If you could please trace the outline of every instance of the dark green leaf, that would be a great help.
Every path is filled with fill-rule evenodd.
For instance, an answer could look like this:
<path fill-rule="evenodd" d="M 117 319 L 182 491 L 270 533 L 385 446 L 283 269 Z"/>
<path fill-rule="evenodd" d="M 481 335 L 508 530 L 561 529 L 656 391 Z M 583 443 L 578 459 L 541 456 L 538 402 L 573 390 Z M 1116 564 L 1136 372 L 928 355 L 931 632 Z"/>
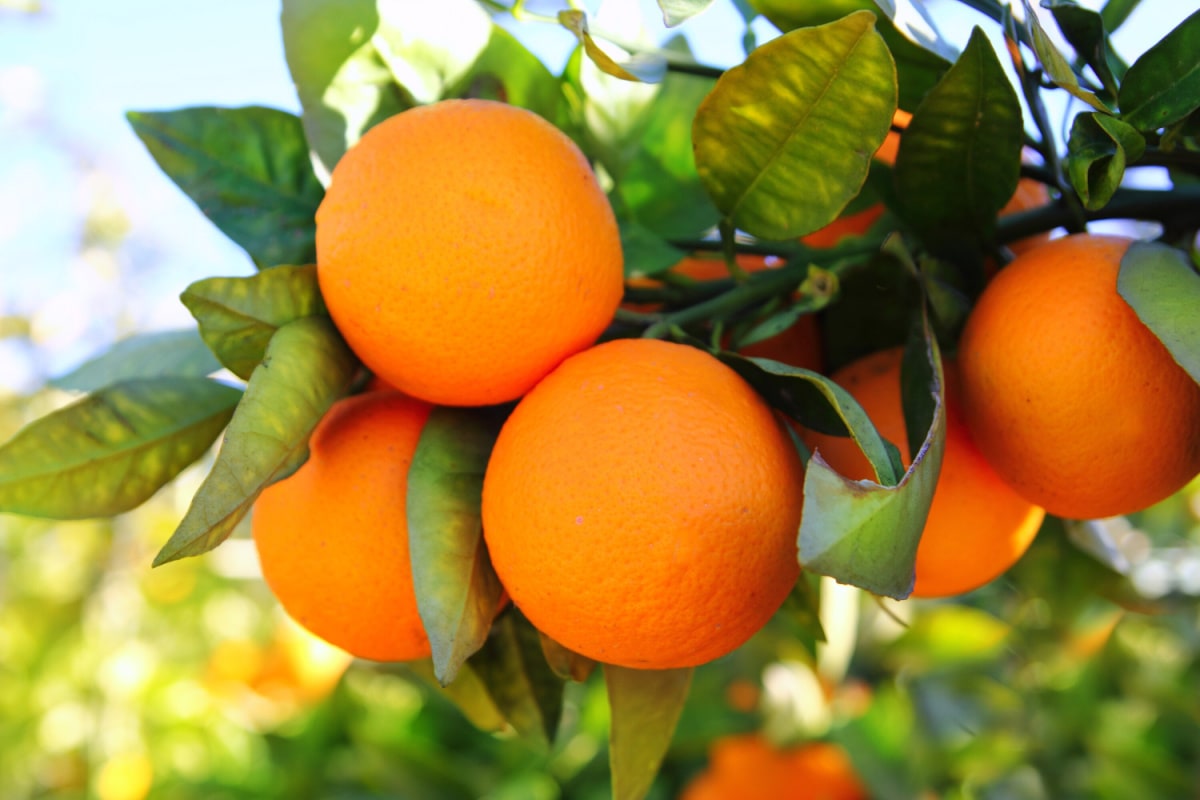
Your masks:
<path fill-rule="evenodd" d="M 823 312 L 823 335 L 828 369 L 833 370 L 870 353 L 906 343 L 913 321 L 913 310 L 920 307 L 920 287 L 914 276 L 892 257 L 881 253 L 869 259 L 860 261 L 839 274 L 839 298 Z"/>
<path fill-rule="evenodd" d="M 205 453 L 229 420 L 242 392 L 206 378 L 173 376 L 133 379 L 110 386 L 27 425 L 0 448 L 0 511 L 60 519 L 79 519 L 112 515 L 135 508 Z"/>
<path fill-rule="evenodd" d="M 1079 56 L 1095 73 L 1108 93 L 1115 99 L 1118 89 L 1118 78 L 1126 68 L 1110 47 L 1102 16 L 1097 12 L 1081 6 L 1073 0 L 1042 0 L 1042 5 L 1051 11 L 1060 30 Z"/>
<path fill-rule="evenodd" d="M 244 278 L 209 278 L 191 284 L 181 295 L 181 300 L 199 323 L 201 336 L 225 367 L 243 379 L 248 379 L 265 354 L 271 338 L 279 327 L 296 319 L 327 313 L 318 286 L 315 265 L 301 266 L 278 266 Z"/>
<path fill-rule="evenodd" d="M 590 34 L 585 11 L 576 9 L 558 11 L 558 22 L 578 38 L 585 54 L 603 73 L 619 79 L 634 82 L 658 83 L 666 76 L 666 62 L 663 57 L 653 54 L 636 54 L 620 62 L 615 59 L 599 46 Z"/>
<path fill-rule="evenodd" d="M 942 399 L 942 370 L 936 343 L 926 323 L 923 332 L 926 345 L 925 356 L 933 380 L 925 385 L 934 402 L 931 424 L 909 468 L 900 481 L 894 485 L 846 479 L 826 464 L 818 448 L 807 464 L 804 489 L 805 505 L 799 536 L 800 560 L 804 568 L 881 595 L 903 600 L 911 593 L 915 580 L 915 558 L 941 468 L 945 444 L 945 414 Z M 908 395 L 914 391 L 913 379 L 925 370 L 904 369 L 910 373 Z M 913 416 L 923 418 L 919 411 Z"/>
<path fill-rule="evenodd" d="M 484 646 L 466 663 L 480 678 L 499 710 L 518 733 L 547 745 L 554 741 L 562 710 L 564 683 L 551 669 L 544 657 L 539 633 L 515 608 L 511 608 L 496 618 Z"/>
<path fill-rule="evenodd" d="M 1111 33 L 1117 30 L 1140 4 L 1141 0 L 1107 0 L 1100 12 L 1106 30 Z"/>
<path fill-rule="evenodd" d="M 898 81 L 898 102 L 900 107 L 906 109 L 916 108 L 932 88 L 939 82 L 951 65 L 951 60 L 906 38 L 894 25 L 881 23 L 880 31 L 892 54 L 896 64 Z M 956 58 L 958 54 L 954 53 L 950 59 Z"/>
<path fill-rule="evenodd" d="M 725 72 L 700 107 L 692 125 L 697 169 L 709 194 L 729 225 L 765 239 L 787 239 L 809 233 L 831 222 L 864 185 L 872 155 L 888 133 L 896 104 L 896 74 L 888 48 L 874 27 L 875 15 L 862 10 L 829 25 L 794 30 L 758 48 L 739 66 Z"/>
<path fill-rule="evenodd" d="M 1028 0 L 1023 0 L 1025 6 L 1026 24 L 1038 59 L 1051 82 L 1099 111 L 1105 112 L 1110 109 L 1094 93 L 1080 86 L 1078 78 L 1070 64 L 1060 52 L 1042 27 Z"/>
<path fill-rule="evenodd" d="M 308 263 L 315 259 L 315 213 L 324 193 L 313 172 L 302 122 L 292 114 L 264 107 L 252 106 L 240 108 L 197 107 L 164 112 L 128 112 L 127 119 L 161 168 L 221 231 L 245 250 L 259 268 L 288 263 Z"/>
<path fill-rule="evenodd" d="M 1174 358 L 1196 381 L 1200 380 L 1200 277 L 1182 252 L 1161 244 L 1145 242 L 1132 244 L 1122 260 L 1118 281 L 1118 291 L 1143 321 L 1163 342 Z"/>
<path fill-rule="evenodd" d="M 1200 11 L 1196 11 L 1136 60 L 1126 74 L 1120 90 L 1119 101 L 1122 120 L 1140 131 L 1152 131 L 1181 120 L 1200 107 Z"/>
<path fill-rule="evenodd" d="M 381 25 L 374 0 L 283 0 L 281 20 L 286 60 L 301 103 L 304 132 L 325 183 L 342 154 L 376 123 L 412 106 L 415 101 L 403 87 L 397 85 L 375 46 L 374 37 Z M 289 263 L 302 263 L 312 259 L 294 259 Z"/>
<path fill-rule="evenodd" d="M 916 110 L 900 144 L 893 174 L 902 214 L 934 248 L 974 246 L 990 240 L 997 214 L 1014 192 L 1019 176 L 1023 131 L 1020 105 L 1016 93 L 985 35 L 977 27 L 961 57 Z"/>
<path fill-rule="evenodd" d="M 844 435 L 848 432 L 857 441 L 870 462 L 879 482 L 886 486 L 895 486 L 901 479 L 904 469 L 898 452 L 881 437 L 857 401 L 846 391 L 828 378 L 811 371 L 760 358 L 747 358 L 723 351 L 718 357 L 735 370 L 774 406 L 812 430 L 835 435 Z"/>
<path fill-rule="evenodd" d="M 49 382 L 51 386 L 61 389 L 81 391 L 93 391 L 117 382 L 137 378 L 168 376 L 191 377 L 204 377 L 222 368 L 195 328 L 138 334 L 116 342 L 103 354 L 86 362 L 69 373 Z"/>
<path fill-rule="evenodd" d="M 649 790 L 668 750 L 690 689 L 694 669 L 641 670 L 605 664 L 604 671 L 611 714 L 609 758 L 614 800 L 641 800 Z"/>
<path fill-rule="evenodd" d="M 409 469 L 406 504 L 413 577 L 419 613 L 431 645 L 436 677 L 444 685 L 453 681 L 461 665 L 484 644 L 503 590 L 492 568 L 482 537 L 480 510 L 483 475 L 500 422 L 474 410 L 435 407 L 425 425 Z"/>
<path fill-rule="evenodd" d="M 712 4 L 713 0 L 658 0 L 658 4 L 662 12 L 664 24 L 668 27 L 673 27 L 704 11 Z"/>
<path fill-rule="evenodd" d="M 1070 133 L 1066 163 L 1067 174 L 1086 209 L 1097 210 L 1105 206 L 1120 186 L 1127 164 L 1137 161 L 1145 151 L 1145 140 L 1137 130 L 1120 120 L 1109 115 L 1085 112 L 1076 116 Z"/>
<path fill-rule="evenodd" d="M 261 492 L 272 483 L 289 475 L 306 460 L 309 435 L 331 405 L 344 395 L 359 365 L 327 317 L 305 317 L 281 326 L 273 336 L 261 364 L 252 373 L 244 396 L 231 420 L 213 468 L 197 492 L 183 520 L 153 561 L 156 566 L 182 557 L 198 555 L 216 547 L 227 538 Z"/>

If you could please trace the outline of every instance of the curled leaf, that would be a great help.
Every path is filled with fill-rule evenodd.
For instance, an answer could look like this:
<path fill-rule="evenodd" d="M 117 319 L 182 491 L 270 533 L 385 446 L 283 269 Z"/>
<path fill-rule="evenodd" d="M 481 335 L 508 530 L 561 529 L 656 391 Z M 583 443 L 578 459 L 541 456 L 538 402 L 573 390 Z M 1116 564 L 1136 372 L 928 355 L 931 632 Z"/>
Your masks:
<path fill-rule="evenodd" d="M 306 317 L 283 325 L 273 336 L 261 364 L 251 374 L 247 389 L 231 420 L 212 470 L 200 487 L 182 521 L 156 557 L 154 566 L 212 550 L 228 537 L 262 491 L 270 484 L 292 473 L 306 458 L 309 435 L 331 405 L 344 395 L 359 365 L 327 317 Z"/>

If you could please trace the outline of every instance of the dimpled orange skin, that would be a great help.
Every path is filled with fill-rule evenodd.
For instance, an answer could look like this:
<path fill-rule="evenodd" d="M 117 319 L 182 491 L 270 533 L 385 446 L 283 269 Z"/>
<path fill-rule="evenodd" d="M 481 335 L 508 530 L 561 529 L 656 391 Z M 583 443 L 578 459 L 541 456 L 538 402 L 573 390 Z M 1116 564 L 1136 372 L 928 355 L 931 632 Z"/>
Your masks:
<path fill-rule="evenodd" d="M 1081 519 L 1100 518 L 1134 512 L 1172 495 L 1200 471 L 1200 389 L 1116 291 L 1120 261 L 1132 240 L 1111 235 L 1078 234 L 1051 241 L 1014 259 L 989 283 L 969 317 L 959 347 L 965 417 L 975 441 L 999 474 L 1022 495 L 1059 516 Z"/>
<path fill-rule="evenodd" d="M 530 111 L 489 100 L 447 100 L 405 111 L 376 125 L 336 164 L 328 191 L 316 214 L 318 277 L 323 296 L 335 323 L 353 350 L 371 370 L 403 392 L 438 404 L 471 406 L 505 402 L 521 396 L 565 357 L 592 344 L 610 322 L 623 292 L 623 261 L 617 225 L 611 207 L 585 157 L 564 133 Z"/>
<path fill-rule="evenodd" d="M 484 533 L 494 567 L 513 601 L 539 629 L 572 650 L 602 662 L 637 668 L 659 669 L 700 665 L 732 651 L 760 629 L 780 606 L 798 578 L 797 538 L 802 505 L 802 464 L 794 445 L 769 406 L 732 370 L 701 349 L 655 340 L 613 340 L 571 357 L 525 396 L 502 428 L 485 473 L 482 507 Z"/>
<path fill-rule="evenodd" d="M 867 800 L 867 792 L 843 749 L 832 743 L 816 742 L 784 749 L 776 748 L 756 733 L 721 737 L 710 748 L 709 766 L 691 781 L 680 796 L 681 800 Z"/>
<path fill-rule="evenodd" d="M 293 475 L 268 487 L 256 501 L 252 516 L 252 531 L 266 583 L 291 617 L 315 635 L 359 657 L 382 661 L 405 661 L 429 657 L 430 647 L 418 613 L 411 575 L 406 517 L 406 475 L 431 406 L 396 392 L 379 391 L 350 397 L 337 402 L 320 422 L 310 440 L 310 457 Z"/>
<path fill-rule="evenodd" d="M 820 372 L 824 362 L 819 329 L 815 314 L 805 314 L 783 332 L 741 348 L 738 352 L 745 356 L 763 358 Z M 696 281 L 716 280 L 728 277 L 729 273 L 723 259 L 719 257 L 688 256 L 671 269 Z M 750 254 L 739 254 L 736 259 L 740 267 L 749 274 L 774 267 L 769 257 Z M 636 277 L 628 281 L 630 286 L 649 287 L 658 286 L 662 283 L 652 278 Z M 651 312 L 658 308 L 653 304 L 626 304 L 622 307 L 641 312 Z"/>
<path fill-rule="evenodd" d="M 938 597 L 962 594 L 992 581 L 1015 563 L 1031 544 L 1044 518 L 1044 510 L 1022 498 L 997 475 L 971 440 L 962 416 L 958 374 L 955 363 L 944 361 L 947 435 L 942 468 L 917 554 L 914 597 Z M 903 348 L 894 348 L 866 356 L 835 372 L 832 379 L 857 399 L 884 437 L 901 448 L 907 466 L 911 461 L 902 407 L 900 377 Z M 806 445 L 818 449 L 824 459 L 841 474 L 854 480 L 875 479 L 868 461 L 851 438 L 805 432 Z"/>

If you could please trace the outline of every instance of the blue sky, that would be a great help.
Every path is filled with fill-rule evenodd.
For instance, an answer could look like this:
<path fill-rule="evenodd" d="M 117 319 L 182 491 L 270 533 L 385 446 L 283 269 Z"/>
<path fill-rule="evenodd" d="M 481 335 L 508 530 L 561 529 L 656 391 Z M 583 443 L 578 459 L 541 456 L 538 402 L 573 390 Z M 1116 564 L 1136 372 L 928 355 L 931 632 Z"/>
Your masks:
<path fill-rule="evenodd" d="M 58 374 L 116 338 L 141 329 L 187 326 L 191 319 L 175 298 L 191 281 L 213 275 L 247 274 L 251 266 L 243 253 L 220 235 L 158 170 L 124 120 L 125 110 L 153 110 L 205 104 L 228 105 L 263 104 L 296 111 L 298 104 L 283 58 L 278 0 L 212 0 L 203 4 L 152 0 L 43 0 L 43 11 L 32 15 L 0 10 L 0 317 L 15 315 L 33 318 L 33 342 L 0 337 L 0 390 L 31 390 L 47 375 Z M 724 67 L 740 59 L 741 20 L 730 4 L 722 1 L 685 26 L 701 60 Z M 1167 0 L 1146 0 L 1121 35 L 1118 48 L 1129 58 L 1144 49 L 1147 35 L 1159 36 L 1189 13 L 1188 4 Z M 519 31 L 556 69 L 572 45 L 571 35 L 548 26 L 525 26 Z M 122 248 L 80 247 L 89 213 L 95 221 L 128 219 L 128 232 Z M 664 33 L 653 0 L 628 0 L 641 5 L 652 34 Z M 948 34 L 964 42 L 971 15 L 954 14 Z"/>

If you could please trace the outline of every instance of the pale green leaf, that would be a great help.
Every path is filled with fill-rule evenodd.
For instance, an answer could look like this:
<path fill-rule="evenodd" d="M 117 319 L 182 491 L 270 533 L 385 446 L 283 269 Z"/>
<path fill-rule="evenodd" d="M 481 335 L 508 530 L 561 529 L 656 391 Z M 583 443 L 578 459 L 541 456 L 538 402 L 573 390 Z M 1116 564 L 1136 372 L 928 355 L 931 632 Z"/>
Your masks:
<path fill-rule="evenodd" d="M 204 554 L 226 540 L 266 486 L 289 475 L 306 460 L 308 437 L 332 404 L 345 394 L 359 365 L 327 317 L 305 317 L 281 326 L 272 338 L 262 361 L 251 375 L 246 391 L 232 419 L 212 470 L 198 490 L 183 520 L 155 559 L 155 566 L 183 557 Z"/>
<path fill-rule="evenodd" d="M 135 508 L 205 453 L 229 420 L 242 392 L 202 377 L 159 377 L 128 380 L 105 388 L 33 422 L 0 447 L 0 511 L 60 519 L 79 519 L 112 515 Z"/>
<path fill-rule="evenodd" d="M 870 12 L 860 11 L 825 26 L 796 29 L 756 49 L 743 64 L 724 73 L 698 110 L 692 127 L 697 169 L 704 186 L 729 225 L 766 239 L 788 239 L 809 233 L 833 221 L 864 185 L 872 156 L 888 132 L 896 105 L 897 90 L 895 66 Z"/>

